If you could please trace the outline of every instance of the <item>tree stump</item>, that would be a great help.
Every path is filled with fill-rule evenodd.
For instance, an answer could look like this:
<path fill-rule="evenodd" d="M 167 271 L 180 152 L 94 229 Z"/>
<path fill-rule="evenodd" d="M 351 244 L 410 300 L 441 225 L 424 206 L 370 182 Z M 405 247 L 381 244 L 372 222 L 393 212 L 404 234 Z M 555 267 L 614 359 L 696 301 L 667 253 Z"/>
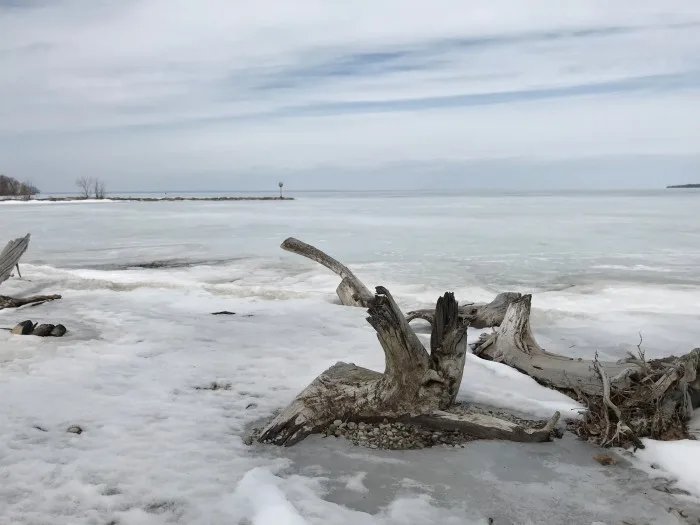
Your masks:
<path fill-rule="evenodd" d="M 549 440 L 559 416 L 559 412 L 537 429 L 527 429 L 505 420 L 479 414 L 454 414 L 447 411 L 456 398 L 461 383 L 467 348 L 466 333 L 468 325 L 459 320 L 458 305 L 452 293 L 447 293 L 437 301 L 429 355 L 387 289 L 378 287 L 369 307 L 367 320 L 375 330 L 385 354 L 385 372 L 381 373 L 346 363 L 339 362 L 324 372 L 297 396 L 295 400 L 265 427 L 257 440 L 290 447 L 312 433 L 320 431 L 336 420 L 347 422 L 370 422 L 387 420 L 411 423 L 441 430 L 457 430 L 478 438 L 536 442 Z"/>

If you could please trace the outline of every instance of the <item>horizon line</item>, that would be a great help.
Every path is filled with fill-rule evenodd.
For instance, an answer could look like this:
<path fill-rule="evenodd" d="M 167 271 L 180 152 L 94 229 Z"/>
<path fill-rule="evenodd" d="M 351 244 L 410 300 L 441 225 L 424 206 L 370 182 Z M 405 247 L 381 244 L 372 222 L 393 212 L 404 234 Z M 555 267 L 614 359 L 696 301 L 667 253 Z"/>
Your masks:
<path fill-rule="evenodd" d="M 284 190 L 283 193 L 337 193 L 341 192 L 352 193 L 385 192 L 403 193 L 426 192 L 472 191 L 512 191 L 516 192 L 547 191 L 636 191 L 668 189 L 672 186 L 680 186 L 697 183 L 679 183 L 670 186 L 638 187 L 596 188 L 587 188 L 583 187 L 575 188 L 507 188 L 492 187 L 472 188 L 423 188 L 403 189 L 399 188 L 371 189 L 304 189 Z M 279 193 L 279 190 L 189 190 L 175 189 L 173 190 L 117 190 L 107 191 L 107 194 L 117 195 L 122 194 L 166 194 L 170 193 L 177 194 L 216 193 L 214 194 L 237 193 L 251 194 L 256 193 Z M 80 195 L 79 191 L 42 191 L 39 195 Z"/>

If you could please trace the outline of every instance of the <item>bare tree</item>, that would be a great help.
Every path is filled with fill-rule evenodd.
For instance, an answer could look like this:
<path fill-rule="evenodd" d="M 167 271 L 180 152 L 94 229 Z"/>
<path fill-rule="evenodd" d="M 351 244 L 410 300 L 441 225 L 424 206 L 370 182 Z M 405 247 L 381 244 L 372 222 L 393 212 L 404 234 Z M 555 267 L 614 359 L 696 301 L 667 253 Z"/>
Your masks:
<path fill-rule="evenodd" d="M 31 200 L 32 196 L 36 195 L 40 193 L 37 187 L 30 181 L 27 181 L 20 184 L 19 192 L 24 200 Z"/>
<path fill-rule="evenodd" d="M 19 196 L 21 193 L 21 184 L 18 180 L 14 179 L 12 179 L 9 185 L 9 189 L 10 195 L 15 196 Z"/>
<path fill-rule="evenodd" d="M 95 178 L 93 185 L 95 198 L 98 199 L 104 199 L 106 194 L 106 187 L 105 182 Z"/>
<path fill-rule="evenodd" d="M 94 179 L 90 177 L 83 176 L 76 179 L 76 185 L 80 189 L 80 193 L 81 197 L 85 199 L 89 198 L 91 190 L 94 184 Z"/>

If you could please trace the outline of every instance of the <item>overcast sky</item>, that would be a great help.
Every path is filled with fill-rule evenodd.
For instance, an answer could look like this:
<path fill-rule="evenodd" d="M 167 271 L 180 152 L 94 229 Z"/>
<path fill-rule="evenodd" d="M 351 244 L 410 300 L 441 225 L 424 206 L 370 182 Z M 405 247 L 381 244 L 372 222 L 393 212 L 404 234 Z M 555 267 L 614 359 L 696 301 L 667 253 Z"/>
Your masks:
<path fill-rule="evenodd" d="M 655 187 L 669 183 L 700 182 L 700 0 L 375 0 L 369 1 L 325 0 L 0 0 L 0 173 L 32 181 L 45 192 L 72 191 L 77 175 L 100 176 L 112 190 L 273 190 L 280 177 L 290 189 L 452 188 Z"/>

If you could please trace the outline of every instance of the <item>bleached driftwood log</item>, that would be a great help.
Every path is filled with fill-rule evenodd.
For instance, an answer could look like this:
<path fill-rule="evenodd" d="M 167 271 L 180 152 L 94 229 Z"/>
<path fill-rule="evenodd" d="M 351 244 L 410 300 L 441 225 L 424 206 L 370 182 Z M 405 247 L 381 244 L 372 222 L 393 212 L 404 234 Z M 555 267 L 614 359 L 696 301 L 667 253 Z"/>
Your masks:
<path fill-rule="evenodd" d="M 20 259 L 27 249 L 29 244 L 30 234 L 27 234 L 24 238 L 11 239 L 0 254 L 0 284 L 8 279 L 11 275 L 13 269 L 17 268 L 19 273 L 18 264 Z M 26 298 L 14 298 L 7 296 L 0 295 L 0 310 L 7 308 L 18 308 L 27 305 L 38 305 L 61 298 L 61 295 L 46 295 L 34 296 Z"/>
<path fill-rule="evenodd" d="M 41 304 L 55 300 L 61 299 L 62 295 L 46 295 L 32 296 L 24 298 L 14 298 L 0 295 L 0 310 L 7 308 L 18 308 L 29 305 L 34 306 L 38 306 Z"/>
<path fill-rule="evenodd" d="M 9 241 L 0 254 L 0 284 L 8 279 L 11 275 L 14 268 L 18 267 L 19 260 L 26 251 L 28 247 L 30 239 L 30 234 L 27 234 L 25 237 L 16 239 Z"/>
<path fill-rule="evenodd" d="M 497 295 L 495 299 L 489 303 L 469 303 L 459 308 L 459 318 L 464 322 L 468 322 L 472 328 L 486 328 L 499 326 L 503 320 L 508 307 L 513 301 L 521 297 L 521 293 L 511 292 L 505 292 Z M 407 313 L 407 320 L 410 322 L 416 319 L 421 319 L 427 321 L 432 325 L 435 319 L 435 309 L 422 309 Z"/>
<path fill-rule="evenodd" d="M 313 246 L 305 243 L 294 238 L 288 238 L 282 243 L 281 248 L 285 250 L 308 258 L 317 262 L 337 274 L 342 279 L 336 291 L 343 305 L 368 308 L 373 299 L 373 295 L 369 290 L 353 273 L 353 272 L 340 262 Z"/>
<path fill-rule="evenodd" d="M 473 350 L 475 355 L 508 365 L 530 376 L 542 385 L 558 390 L 578 399 L 588 407 L 585 416 L 577 425 L 577 433 L 601 445 L 641 445 L 638 437 L 667 438 L 687 436 L 687 423 L 692 414 L 692 410 L 700 405 L 700 349 L 696 349 L 685 356 L 646 361 L 642 353 L 617 362 L 604 362 L 570 358 L 545 351 L 538 344 L 532 332 L 530 324 L 531 296 L 527 294 L 511 303 L 499 328 L 495 333 L 482 338 Z"/>
<path fill-rule="evenodd" d="M 475 437 L 490 439 L 504 439 L 527 442 L 548 441 L 559 417 L 559 412 L 537 429 L 524 428 L 513 423 L 490 416 L 471 414 L 455 414 L 447 411 L 454 402 L 460 386 L 465 362 L 467 325 L 459 320 L 457 303 L 451 292 L 438 299 L 431 338 L 431 352 L 428 354 L 389 292 L 384 287 L 377 287 L 377 293 L 370 304 L 368 321 L 374 328 L 385 355 L 385 372 L 380 373 L 347 363 L 338 363 L 321 374 L 285 409 L 266 426 L 258 439 L 263 442 L 290 446 L 312 433 L 320 431 L 336 420 L 356 422 L 370 422 L 384 419 L 411 423 L 442 430 L 457 430 Z"/>

